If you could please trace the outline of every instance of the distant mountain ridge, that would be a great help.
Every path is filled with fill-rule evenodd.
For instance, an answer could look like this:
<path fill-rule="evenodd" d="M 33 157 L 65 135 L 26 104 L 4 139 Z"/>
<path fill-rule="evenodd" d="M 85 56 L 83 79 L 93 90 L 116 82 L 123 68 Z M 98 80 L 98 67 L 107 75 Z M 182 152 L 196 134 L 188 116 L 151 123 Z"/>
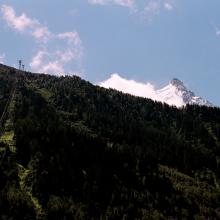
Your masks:
<path fill-rule="evenodd" d="M 193 104 L 200 105 L 204 105 L 210 107 L 214 105 L 208 101 L 200 96 L 196 96 L 193 92 L 187 89 L 187 88 L 182 81 L 176 78 L 172 79 L 168 85 L 160 89 L 155 89 L 154 86 L 149 83 L 144 84 L 144 83 L 135 82 L 134 80 L 128 80 L 124 78 L 117 74 L 112 74 L 110 78 L 109 79 L 105 81 L 100 83 L 99 85 L 106 88 L 111 88 L 127 93 L 137 96 L 148 98 L 152 99 L 157 101 L 164 102 L 170 105 L 174 105 L 178 107 L 180 107 L 184 106 L 188 104 L 195 105 Z"/>

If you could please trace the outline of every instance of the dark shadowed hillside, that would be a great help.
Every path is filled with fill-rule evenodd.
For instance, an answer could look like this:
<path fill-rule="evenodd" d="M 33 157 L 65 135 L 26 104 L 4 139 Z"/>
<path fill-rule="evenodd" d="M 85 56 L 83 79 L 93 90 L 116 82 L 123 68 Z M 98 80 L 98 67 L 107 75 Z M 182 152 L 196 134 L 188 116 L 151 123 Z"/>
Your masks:
<path fill-rule="evenodd" d="M 192 105 L 179 109 L 158 102 L 121 93 L 114 90 L 107 90 L 93 85 L 77 77 L 58 77 L 40 74 L 25 73 L 12 68 L 0 65 L 0 113 L 1 117 L 0 144 L 0 219 L 65 219 L 88 220 L 92 219 L 113 220 L 181 219 L 220 219 L 220 175 L 220 109 Z"/>

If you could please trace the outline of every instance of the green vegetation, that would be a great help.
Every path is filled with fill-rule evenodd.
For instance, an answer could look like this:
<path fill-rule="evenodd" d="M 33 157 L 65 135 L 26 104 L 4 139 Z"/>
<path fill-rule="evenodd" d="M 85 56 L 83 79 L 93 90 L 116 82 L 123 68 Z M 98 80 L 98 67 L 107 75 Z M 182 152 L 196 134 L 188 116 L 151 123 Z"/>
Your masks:
<path fill-rule="evenodd" d="M 201 106 L 187 106 L 180 109 L 147 99 L 135 97 L 112 90 L 107 90 L 93 85 L 76 77 L 57 77 L 45 75 L 26 73 L 4 66 L 0 66 L 0 113 L 3 114 L 8 103 L 7 111 L 1 122 L 0 145 L 0 219 L 44 219 L 109 220 L 182 219 L 220 219 L 220 115 L 220 109 Z"/>

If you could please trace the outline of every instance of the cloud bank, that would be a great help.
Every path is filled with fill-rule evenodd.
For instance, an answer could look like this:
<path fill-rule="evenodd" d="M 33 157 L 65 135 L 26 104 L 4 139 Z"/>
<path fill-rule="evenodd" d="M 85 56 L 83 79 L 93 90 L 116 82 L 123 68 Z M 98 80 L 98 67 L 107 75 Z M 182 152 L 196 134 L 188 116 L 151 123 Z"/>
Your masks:
<path fill-rule="evenodd" d="M 155 91 L 156 91 L 153 85 L 149 83 L 144 84 L 144 83 L 137 82 L 133 80 L 128 80 L 124 78 L 120 77 L 121 76 L 117 73 L 113 73 L 109 79 L 103 82 L 99 83 L 100 86 L 106 88 L 112 88 L 122 92 L 131 94 L 133 95 L 142 97 L 149 98 L 156 100 L 157 98 Z"/>
<path fill-rule="evenodd" d="M 24 13 L 21 13 L 21 15 L 17 15 L 15 9 L 8 5 L 1 5 L 0 9 L 3 19 L 10 28 L 15 31 L 29 36 L 33 38 L 36 42 L 38 46 L 37 50 L 33 56 L 30 62 L 30 66 L 32 71 L 52 74 L 64 75 L 66 71 L 66 66 L 73 62 L 78 67 L 77 72 L 79 73 L 81 70 L 81 61 L 83 54 L 83 48 L 81 39 L 78 32 L 74 30 L 74 31 L 60 33 L 56 34 L 51 32 L 47 26 L 43 25 L 35 18 L 31 18 Z"/>

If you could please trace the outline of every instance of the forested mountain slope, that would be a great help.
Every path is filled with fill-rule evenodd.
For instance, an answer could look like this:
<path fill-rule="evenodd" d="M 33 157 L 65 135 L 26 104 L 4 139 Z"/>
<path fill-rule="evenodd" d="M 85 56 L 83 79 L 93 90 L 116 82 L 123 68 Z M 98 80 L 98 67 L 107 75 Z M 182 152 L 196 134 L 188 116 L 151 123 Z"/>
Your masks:
<path fill-rule="evenodd" d="M 147 99 L 140 98 L 95 86 L 77 77 L 58 77 L 40 74 L 26 73 L 1 65 L 0 70 L 0 111 L 1 115 L 6 111 L 1 123 L 0 144 L 0 219 L 117 219 L 220 219 L 220 191 L 219 187 L 220 155 L 220 108 L 190 105 L 180 109 Z"/>

